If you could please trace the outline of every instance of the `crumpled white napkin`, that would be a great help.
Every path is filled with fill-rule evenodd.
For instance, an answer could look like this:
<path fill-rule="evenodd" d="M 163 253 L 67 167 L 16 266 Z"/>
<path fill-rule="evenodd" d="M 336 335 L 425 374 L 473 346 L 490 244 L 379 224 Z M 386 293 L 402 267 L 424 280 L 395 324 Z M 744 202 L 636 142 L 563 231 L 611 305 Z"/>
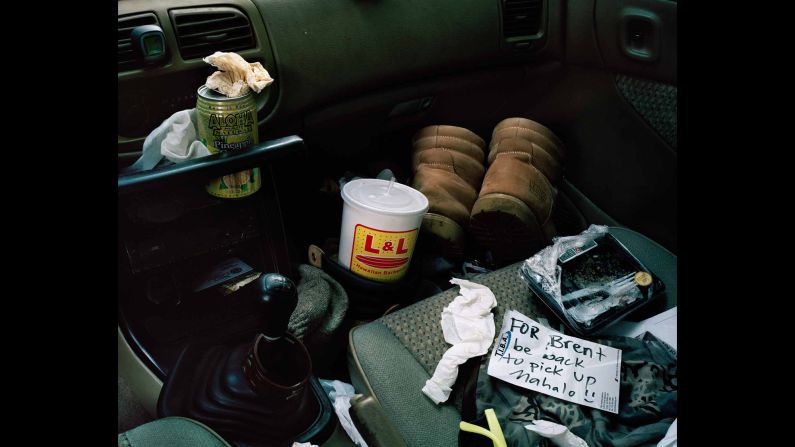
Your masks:
<path fill-rule="evenodd" d="M 355 395 L 355 391 L 352 385 L 338 380 L 321 380 L 324 388 L 329 385 L 334 388 L 329 393 L 329 398 L 333 400 L 333 405 L 339 421 L 343 428 L 350 438 L 357 446 L 364 447 L 368 447 L 366 442 L 362 437 L 355 425 L 350 414 L 350 400 Z"/>
<path fill-rule="evenodd" d="M 202 59 L 203 61 L 214 66 L 220 70 L 209 76 L 206 81 L 206 86 L 231 98 L 243 96 L 251 90 L 257 93 L 274 81 L 260 62 L 249 63 L 237 53 L 217 51 L 213 54 Z"/>
<path fill-rule="evenodd" d="M 196 111 L 195 108 L 176 112 L 150 133 L 144 141 L 142 155 L 135 163 L 128 168 L 129 171 L 151 170 L 161 161 L 164 156 L 171 162 L 180 163 L 190 159 L 202 157 L 210 154 L 209 150 L 198 138 Z"/>
<path fill-rule="evenodd" d="M 173 119 L 167 133 L 160 146 L 160 153 L 172 162 L 177 163 L 210 154 L 209 150 L 198 138 L 198 133 L 196 115 L 196 109 L 191 109 L 175 113 L 170 119 Z"/>
<path fill-rule="evenodd" d="M 525 425 L 526 429 L 551 440 L 557 447 L 588 447 L 588 444 L 583 439 L 572 433 L 566 426 L 549 421 L 541 420 L 534 420 L 531 424 Z"/>
<path fill-rule="evenodd" d="M 436 368 L 432 377 L 428 379 L 422 390 L 435 404 L 448 400 L 458 373 L 458 366 L 462 364 L 468 359 L 486 353 L 491 345 L 495 336 L 495 328 L 494 317 L 491 311 L 497 304 L 494 294 L 488 287 L 462 279 L 453 278 L 449 281 L 460 286 L 459 295 L 447 306 L 443 310 L 441 316 L 441 324 L 445 341 L 453 346 L 446 351 Z"/>

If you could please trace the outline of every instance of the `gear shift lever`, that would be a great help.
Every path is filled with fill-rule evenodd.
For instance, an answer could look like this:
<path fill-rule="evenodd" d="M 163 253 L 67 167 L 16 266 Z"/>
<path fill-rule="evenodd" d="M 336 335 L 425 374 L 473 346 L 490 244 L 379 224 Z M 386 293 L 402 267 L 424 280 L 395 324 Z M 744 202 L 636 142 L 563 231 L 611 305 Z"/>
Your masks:
<path fill-rule="evenodd" d="M 257 301 L 261 310 L 265 316 L 265 324 L 260 332 L 270 341 L 278 340 L 283 336 L 287 329 L 290 316 L 297 306 L 297 292 L 295 284 L 288 278 L 280 274 L 274 273 L 269 273 L 259 277 L 255 284 L 259 287 Z"/>
<path fill-rule="evenodd" d="M 265 316 L 264 326 L 257 337 L 243 365 L 243 372 L 252 388 L 265 398 L 273 399 L 279 396 L 287 400 L 303 390 L 311 373 L 311 362 L 306 348 L 291 335 L 287 335 L 287 328 L 290 317 L 297 305 L 297 290 L 291 279 L 276 273 L 270 273 L 261 276 L 254 284 L 258 306 Z M 274 392 L 274 384 L 278 391 Z"/>

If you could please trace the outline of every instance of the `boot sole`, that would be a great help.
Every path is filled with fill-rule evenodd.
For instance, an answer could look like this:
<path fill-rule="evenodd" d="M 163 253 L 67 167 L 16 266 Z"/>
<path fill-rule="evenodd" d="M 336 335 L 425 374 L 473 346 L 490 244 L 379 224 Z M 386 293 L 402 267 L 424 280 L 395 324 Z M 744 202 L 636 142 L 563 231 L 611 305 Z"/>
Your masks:
<path fill-rule="evenodd" d="M 422 233 L 421 239 L 424 246 L 428 252 L 437 253 L 448 258 L 457 260 L 463 258 L 465 242 L 465 232 L 463 228 L 453 220 L 443 215 L 432 213 L 426 213 L 422 220 L 420 232 Z"/>
<path fill-rule="evenodd" d="M 483 248 L 490 250 L 494 263 L 505 264 L 528 258 L 549 243 L 551 237 L 550 226 L 546 226 L 545 231 L 532 211 L 524 202 L 510 195 L 495 193 L 478 198 L 473 207 L 470 226 L 471 233 Z"/>

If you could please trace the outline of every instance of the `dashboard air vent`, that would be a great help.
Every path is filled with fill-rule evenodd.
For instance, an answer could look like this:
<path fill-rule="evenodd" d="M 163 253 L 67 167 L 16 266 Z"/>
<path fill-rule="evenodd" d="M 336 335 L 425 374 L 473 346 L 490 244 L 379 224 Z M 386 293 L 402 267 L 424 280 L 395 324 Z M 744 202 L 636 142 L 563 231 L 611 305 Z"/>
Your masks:
<path fill-rule="evenodd" d="M 176 9 L 170 11 L 181 55 L 184 60 L 207 57 L 217 51 L 238 51 L 256 47 L 254 35 L 249 19 L 243 12 L 231 7 L 207 7 L 205 8 L 194 8 Z"/>
<path fill-rule="evenodd" d="M 132 46 L 130 37 L 133 29 L 139 26 L 146 25 L 160 25 L 154 13 L 148 12 L 146 13 L 118 17 L 118 71 L 126 71 L 142 67 L 144 63 L 142 59 L 137 56 Z"/>
<path fill-rule="evenodd" d="M 526 37 L 531 37 L 539 33 L 542 21 L 543 4 L 543 0 L 503 0 L 503 33 L 505 38 Z"/>

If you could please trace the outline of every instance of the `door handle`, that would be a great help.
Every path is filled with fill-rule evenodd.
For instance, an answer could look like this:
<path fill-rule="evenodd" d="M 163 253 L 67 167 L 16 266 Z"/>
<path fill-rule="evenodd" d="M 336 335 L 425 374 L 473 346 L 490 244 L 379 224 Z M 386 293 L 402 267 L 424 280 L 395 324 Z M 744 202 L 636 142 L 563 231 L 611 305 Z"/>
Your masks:
<path fill-rule="evenodd" d="M 643 62 L 655 62 L 659 57 L 660 50 L 661 20 L 655 13 L 644 9 L 633 7 L 628 7 L 621 10 L 619 24 L 618 43 L 624 55 L 632 59 Z"/>

